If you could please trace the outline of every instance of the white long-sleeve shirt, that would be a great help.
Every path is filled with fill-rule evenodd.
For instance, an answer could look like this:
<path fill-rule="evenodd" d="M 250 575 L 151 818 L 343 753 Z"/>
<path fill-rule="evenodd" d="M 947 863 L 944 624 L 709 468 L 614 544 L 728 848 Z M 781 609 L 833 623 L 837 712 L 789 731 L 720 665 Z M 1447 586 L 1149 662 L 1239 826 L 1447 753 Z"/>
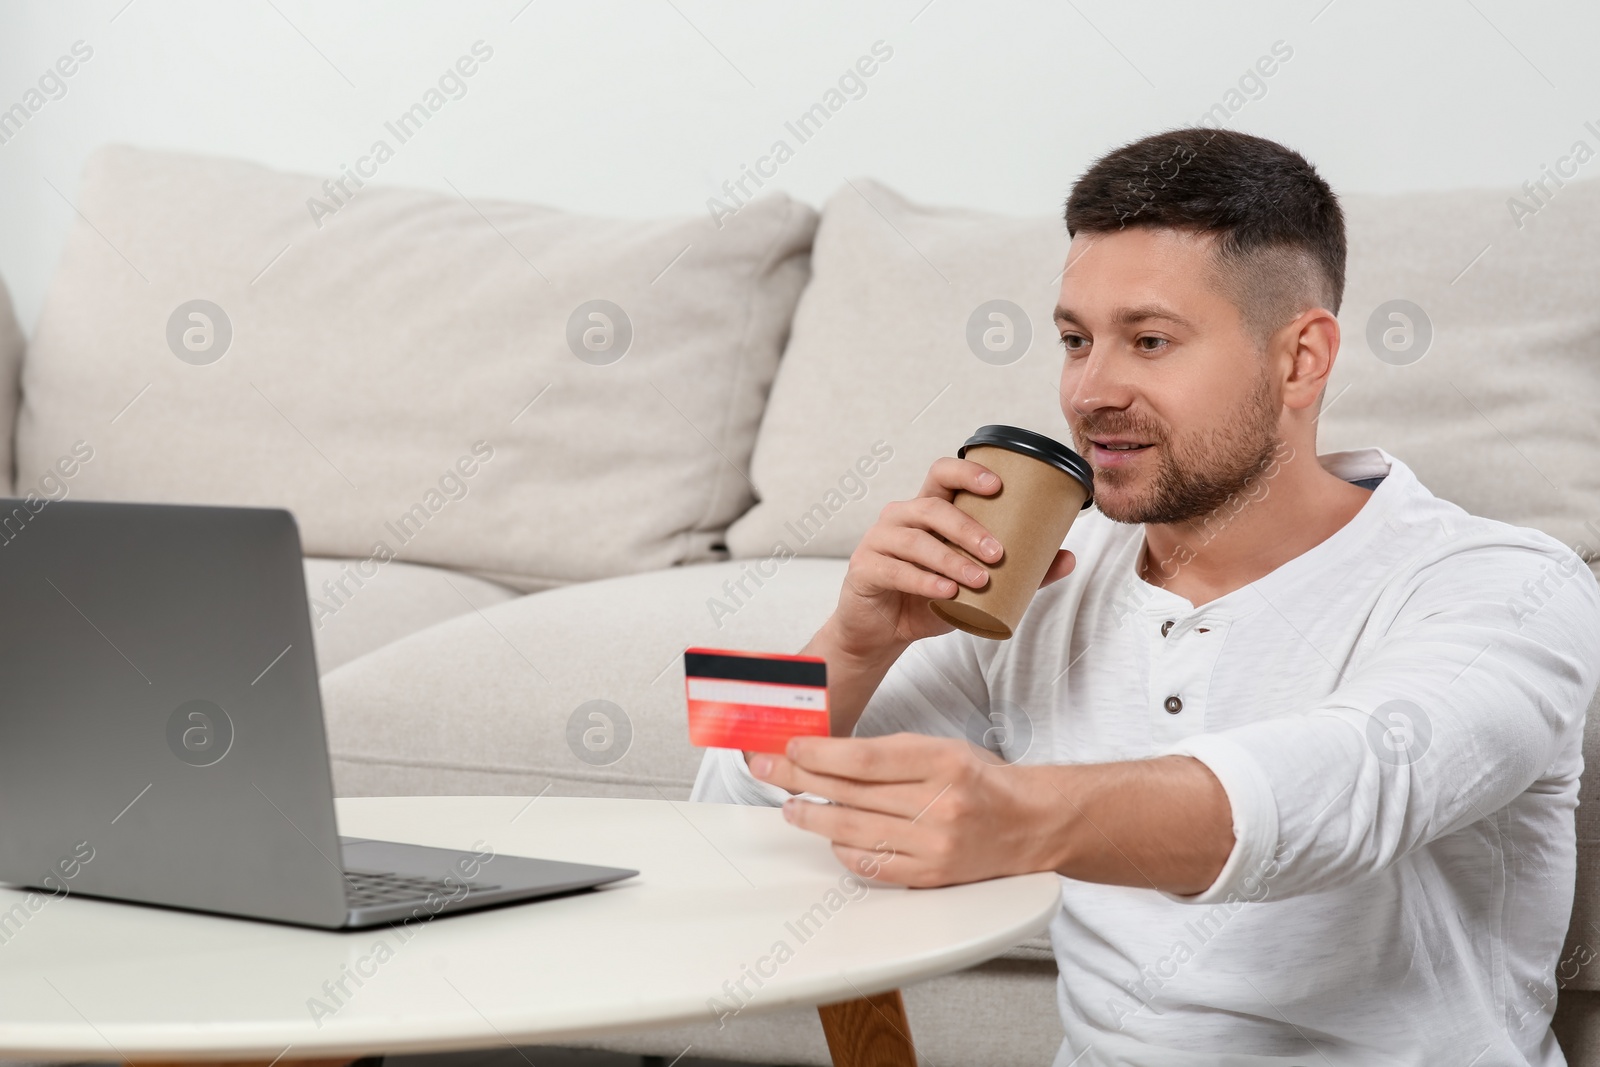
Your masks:
<path fill-rule="evenodd" d="M 1094 763 L 1188 753 L 1213 770 L 1230 800 L 1236 844 L 1213 886 L 1194 896 L 1062 879 L 1063 906 L 1051 926 L 1065 1039 L 1056 1064 L 1429 1064 L 1481 1067 L 1564 1064 L 1548 1024 L 1576 875 L 1574 823 L 1585 709 L 1600 680 L 1600 586 L 1574 552 L 1545 534 L 1470 515 L 1428 492 L 1405 465 L 1377 448 L 1320 456 L 1323 467 L 1352 482 L 1383 478 L 1357 515 L 1327 540 L 1255 581 L 1200 607 L 1137 576 L 1144 529 L 1085 512 L 1064 542 L 1078 556 L 1075 573 L 1040 592 L 1012 640 L 997 643 L 956 631 L 914 644 L 895 664 L 861 716 L 857 737 L 906 731 L 978 739 L 1013 763 Z M 692 794 L 696 800 L 777 805 L 788 794 L 752 777 L 737 751 L 709 749 Z"/>

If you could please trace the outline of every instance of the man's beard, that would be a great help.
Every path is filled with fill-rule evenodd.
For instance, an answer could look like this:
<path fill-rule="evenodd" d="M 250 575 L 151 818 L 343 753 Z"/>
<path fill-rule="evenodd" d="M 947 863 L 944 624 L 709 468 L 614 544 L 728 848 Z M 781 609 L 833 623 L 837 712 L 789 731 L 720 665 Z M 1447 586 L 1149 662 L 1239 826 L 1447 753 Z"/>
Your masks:
<path fill-rule="evenodd" d="M 1114 497 L 1110 491 L 1133 481 L 1133 472 L 1121 469 L 1094 468 L 1097 507 L 1113 521 L 1132 524 L 1174 524 L 1201 521 L 1248 488 L 1268 465 L 1279 448 L 1278 414 L 1266 373 L 1262 374 L 1241 409 L 1225 424 L 1213 427 L 1175 444 L 1158 425 L 1121 411 L 1082 418 L 1073 430 L 1080 451 L 1089 451 L 1091 438 L 1122 435 L 1160 446 L 1157 470 L 1147 491 L 1130 500 Z"/>

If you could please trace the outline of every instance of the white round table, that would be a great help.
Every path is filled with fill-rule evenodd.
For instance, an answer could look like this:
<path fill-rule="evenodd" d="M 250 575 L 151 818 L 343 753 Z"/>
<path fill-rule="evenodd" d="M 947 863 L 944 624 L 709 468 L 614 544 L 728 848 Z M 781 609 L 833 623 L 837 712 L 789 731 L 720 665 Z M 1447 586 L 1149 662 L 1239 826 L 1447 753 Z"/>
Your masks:
<path fill-rule="evenodd" d="M 628 1028 L 716 1019 L 720 1009 L 735 1019 L 793 1005 L 826 1005 L 820 1010 L 835 1062 L 913 1062 L 898 987 L 981 962 L 1044 930 L 1060 904 L 1057 875 L 1042 873 L 932 890 L 874 887 L 852 880 L 821 838 L 788 825 L 776 809 L 668 802 L 547 797 L 363 798 L 337 801 L 342 834 L 639 869 L 637 877 L 588 893 L 396 927 L 330 932 L 74 897 L 54 899 L 17 921 L 22 892 L 0 888 L 0 1058 L 146 1062 L 346 1060 L 363 1055 L 552 1043 Z"/>

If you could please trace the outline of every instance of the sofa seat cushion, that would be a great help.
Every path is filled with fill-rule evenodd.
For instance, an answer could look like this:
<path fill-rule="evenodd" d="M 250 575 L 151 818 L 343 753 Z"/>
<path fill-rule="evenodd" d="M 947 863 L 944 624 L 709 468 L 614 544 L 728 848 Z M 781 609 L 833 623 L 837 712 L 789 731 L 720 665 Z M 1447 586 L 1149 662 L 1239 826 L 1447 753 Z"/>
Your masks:
<path fill-rule="evenodd" d="M 289 507 L 296 514 L 307 554 L 338 557 L 386 557 L 461 568 L 527 590 L 723 557 L 722 532 L 755 499 L 744 471 L 806 269 L 815 211 L 779 193 L 756 198 L 719 226 L 705 215 L 649 220 L 586 217 L 547 207 L 367 184 L 325 216 L 307 207 L 327 202 L 324 178 L 285 174 L 243 162 L 110 147 L 89 159 L 77 199 L 83 217 L 69 235 L 25 362 L 17 445 L 22 480 L 29 483 L 83 436 L 97 453 L 72 485 L 85 498 Z M 0 402 L 7 343 L 0 329 Z"/>
<path fill-rule="evenodd" d="M 303 561 L 318 669 L 323 674 L 407 635 L 468 612 L 485 609 L 518 596 L 511 588 L 480 578 L 435 567 L 392 561 L 380 567 L 365 559 L 307 558 Z"/>
<path fill-rule="evenodd" d="M 1559 995 L 1551 1026 L 1570 1067 L 1600 1067 L 1600 993 L 1563 989 Z"/>
<path fill-rule="evenodd" d="M 688 742 L 681 652 L 692 645 L 790 653 L 798 651 L 834 609 L 847 563 L 843 559 L 706 563 L 581 584 L 522 597 L 429 627 L 346 664 L 323 677 L 323 690 L 336 790 L 340 795 L 541 794 L 687 799 L 702 753 Z"/>

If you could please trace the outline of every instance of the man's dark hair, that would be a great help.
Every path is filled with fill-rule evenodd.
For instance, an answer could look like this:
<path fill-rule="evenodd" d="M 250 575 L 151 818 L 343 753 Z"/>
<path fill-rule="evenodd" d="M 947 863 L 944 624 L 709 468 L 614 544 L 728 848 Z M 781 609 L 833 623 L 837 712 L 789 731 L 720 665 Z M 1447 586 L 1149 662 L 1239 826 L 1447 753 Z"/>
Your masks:
<path fill-rule="evenodd" d="M 1302 155 L 1273 141 L 1229 130 L 1195 127 L 1159 133 L 1116 149 L 1095 162 L 1074 185 L 1065 207 L 1068 234 L 1109 234 L 1128 227 L 1172 228 L 1216 236 L 1217 285 L 1237 306 L 1258 344 L 1306 308 L 1320 305 L 1337 314 L 1344 289 L 1346 242 L 1343 213 L 1334 192 Z"/>

